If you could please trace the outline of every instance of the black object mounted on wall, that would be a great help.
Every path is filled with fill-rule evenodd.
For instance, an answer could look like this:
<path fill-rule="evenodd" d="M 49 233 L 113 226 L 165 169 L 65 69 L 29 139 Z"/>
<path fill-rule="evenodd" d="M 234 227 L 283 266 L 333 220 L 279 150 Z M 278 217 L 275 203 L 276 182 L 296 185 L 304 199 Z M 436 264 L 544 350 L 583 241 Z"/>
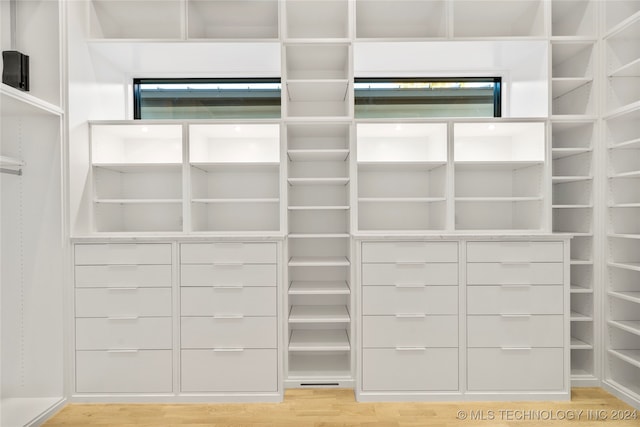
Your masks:
<path fill-rule="evenodd" d="M 3 83 L 23 91 L 29 91 L 29 56 L 14 50 L 2 51 L 3 64 L 2 79 Z"/>

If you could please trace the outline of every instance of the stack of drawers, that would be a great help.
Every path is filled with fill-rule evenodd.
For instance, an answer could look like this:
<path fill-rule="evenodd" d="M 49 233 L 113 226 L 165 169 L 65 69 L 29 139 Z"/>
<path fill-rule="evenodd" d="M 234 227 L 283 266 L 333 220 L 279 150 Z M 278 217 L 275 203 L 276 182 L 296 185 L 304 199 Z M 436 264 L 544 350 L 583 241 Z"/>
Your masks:
<path fill-rule="evenodd" d="M 181 392 L 278 392 L 277 317 L 277 243 L 249 243 L 221 242 L 217 243 L 185 243 L 181 245 Z"/>
<path fill-rule="evenodd" d="M 516 242 L 467 242 L 467 378 L 469 391 L 515 392 L 560 391 L 564 389 L 564 345 L 565 341 L 563 241 Z"/>
<path fill-rule="evenodd" d="M 135 393 L 163 393 L 172 391 L 172 300 L 171 291 L 172 273 L 171 269 L 172 257 L 171 244 L 77 244 L 75 248 L 76 391 L 90 393 L 120 392 Z"/>
<path fill-rule="evenodd" d="M 454 391 L 459 389 L 458 374 L 458 242 L 408 242 L 366 242 L 362 244 L 362 286 L 361 291 L 362 329 L 362 390 L 371 392 L 382 391 L 407 391 L 411 392 Z"/>

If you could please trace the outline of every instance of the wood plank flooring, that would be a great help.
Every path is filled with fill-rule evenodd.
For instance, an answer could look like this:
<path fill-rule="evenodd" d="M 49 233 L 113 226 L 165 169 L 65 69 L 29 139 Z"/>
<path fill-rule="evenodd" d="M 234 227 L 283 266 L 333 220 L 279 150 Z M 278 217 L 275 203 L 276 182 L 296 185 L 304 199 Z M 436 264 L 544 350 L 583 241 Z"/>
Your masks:
<path fill-rule="evenodd" d="M 599 388 L 575 388 L 572 393 L 572 402 L 501 402 L 427 403 L 357 403 L 352 390 L 340 389 L 292 389 L 286 391 L 284 402 L 273 404 L 70 404 L 46 423 L 45 427 L 88 427 L 92 426 L 145 427 L 169 427 L 178 426 L 201 427 L 209 426 L 224 427 L 444 427 L 456 426 L 475 427 L 533 427 L 544 426 L 563 427 L 567 426 L 584 427 L 640 427 L 640 413 L 616 398 Z M 616 420 L 611 418 L 628 415 L 630 419 L 635 412 L 636 419 Z"/>

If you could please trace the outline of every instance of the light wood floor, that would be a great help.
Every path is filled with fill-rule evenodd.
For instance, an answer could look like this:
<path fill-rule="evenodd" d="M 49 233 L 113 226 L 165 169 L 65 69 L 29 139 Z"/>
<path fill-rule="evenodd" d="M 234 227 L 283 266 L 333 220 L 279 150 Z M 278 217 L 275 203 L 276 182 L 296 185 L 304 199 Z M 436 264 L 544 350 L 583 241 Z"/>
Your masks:
<path fill-rule="evenodd" d="M 580 388 L 573 390 L 571 402 L 547 402 L 525 403 L 521 402 L 409 403 L 359 403 L 355 401 L 353 391 L 340 389 L 294 389 L 286 391 L 284 403 L 273 404 L 70 404 L 44 425 L 48 427 L 72 427 L 107 426 L 130 427 L 134 426 L 157 427 L 187 426 L 192 427 L 216 426 L 221 427 L 342 427 L 352 426 L 369 427 L 411 427 L 426 426 L 504 427 L 508 426 L 521 427 L 549 426 L 602 427 L 609 426 L 640 427 L 640 411 L 635 412 L 637 418 L 624 421 L 611 420 L 618 415 L 634 415 L 634 409 L 599 388 Z M 463 421 L 457 411 L 461 411 L 468 417 Z M 471 420 L 483 415 L 484 420 Z"/>

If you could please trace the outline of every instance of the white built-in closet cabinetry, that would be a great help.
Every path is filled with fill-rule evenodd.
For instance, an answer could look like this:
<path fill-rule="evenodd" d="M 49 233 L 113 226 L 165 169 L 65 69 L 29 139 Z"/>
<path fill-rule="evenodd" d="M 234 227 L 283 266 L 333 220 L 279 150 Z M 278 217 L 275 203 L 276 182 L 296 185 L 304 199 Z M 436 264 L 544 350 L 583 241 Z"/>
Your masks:
<path fill-rule="evenodd" d="M 280 400 L 283 388 L 321 385 L 354 386 L 361 400 L 567 398 L 570 384 L 605 386 L 638 407 L 640 396 L 638 357 L 637 218 L 638 21 L 638 1 L 545 0 L 238 0 L 104 1 L 88 1 L 86 45 L 100 64 L 94 72 L 96 93 L 141 72 L 136 67 L 120 69 L 102 56 L 121 50 L 147 61 L 152 42 L 204 46 L 217 43 L 280 44 L 283 112 L 280 120 L 124 122 L 125 114 L 87 116 L 91 123 L 85 166 L 74 156 L 76 170 L 86 166 L 86 182 L 73 185 L 81 226 L 74 230 L 73 393 L 78 400 Z M 405 48 L 413 42 L 502 42 L 512 40 L 548 42 L 548 117 L 511 117 L 501 120 L 354 120 L 354 48 L 384 41 Z M 82 270 L 104 271 L 95 282 L 83 282 Z M 84 297 L 121 301 L 108 310 Z M 109 382 L 96 380 L 97 366 L 114 373 Z M 233 67 L 205 77 L 241 77 Z M 420 323 L 424 335 L 416 336 L 410 322 Z M 149 258 L 138 258 L 151 249 L 160 251 Z M 119 252 L 139 255 L 110 258 Z M 185 70 L 187 76 L 206 72 Z"/>
<path fill-rule="evenodd" d="M 63 75 L 64 59 L 62 44 L 64 3 L 57 1 L 0 1 L 1 51 L 16 50 L 30 56 L 30 92 L 23 92 L 4 84 L 0 84 L 0 304 L 0 425 L 13 427 L 39 423 L 62 406 L 66 400 L 65 369 L 64 299 L 68 246 L 64 227 L 63 154 L 65 111 Z"/>

